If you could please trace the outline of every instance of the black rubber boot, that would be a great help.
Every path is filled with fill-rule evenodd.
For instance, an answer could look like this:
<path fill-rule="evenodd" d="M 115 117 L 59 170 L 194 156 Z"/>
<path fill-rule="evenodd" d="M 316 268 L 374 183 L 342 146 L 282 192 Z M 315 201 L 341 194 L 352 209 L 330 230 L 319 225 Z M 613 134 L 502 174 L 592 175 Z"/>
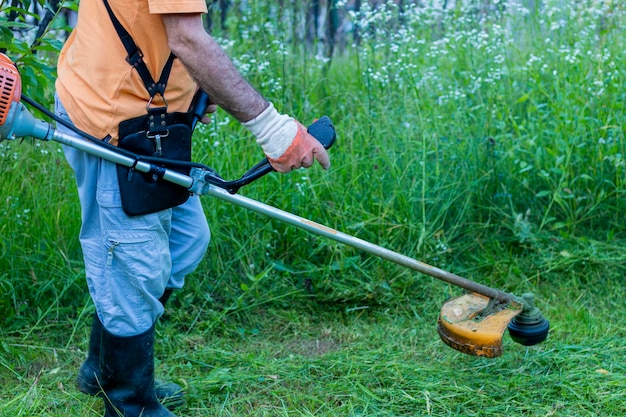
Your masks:
<path fill-rule="evenodd" d="M 173 293 L 173 290 L 171 289 L 165 289 L 164 293 L 163 294 L 159 299 L 164 308 L 170 298 Z"/>
<path fill-rule="evenodd" d="M 89 344 L 88 356 L 81 366 L 79 370 L 76 382 L 78 389 L 83 393 L 93 396 L 101 394 L 104 388 L 99 369 L 99 365 L 101 338 L 103 326 L 96 314 L 94 314 Z M 184 392 L 182 387 L 174 383 L 157 380 L 155 382 L 155 390 L 157 398 L 168 408 L 172 410 L 176 409 L 184 404 Z M 159 300 L 164 306 L 171 295 L 172 290 L 167 290 Z"/>
<path fill-rule="evenodd" d="M 109 333 L 106 329 L 102 329 L 100 362 L 100 373 L 104 389 L 105 417 L 176 417 L 169 410 L 160 403 L 155 394 L 154 373 L 154 335 L 155 331 L 154 325 L 147 332 L 138 335 L 127 337 L 120 337 Z"/>

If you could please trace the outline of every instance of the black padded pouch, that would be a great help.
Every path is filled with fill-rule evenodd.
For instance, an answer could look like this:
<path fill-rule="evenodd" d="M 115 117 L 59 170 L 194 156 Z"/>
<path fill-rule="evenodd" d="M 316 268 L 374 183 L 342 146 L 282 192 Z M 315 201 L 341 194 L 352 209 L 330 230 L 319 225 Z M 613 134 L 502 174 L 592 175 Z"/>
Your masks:
<path fill-rule="evenodd" d="M 119 147 L 138 155 L 138 161 L 143 156 L 180 161 L 191 161 L 191 115 L 187 113 L 174 113 L 168 114 L 163 111 L 155 110 L 150 110 L 148 115 L 139 117 L 121 122 L 119 126 Z M 190 168 L 173 165 L 168 166 L 166 162 L 161 163 L 149 161 L 155 168 L 148 173 L 139 172 L 132 167 L 117 165 L 117 171 L 122 207 L 125 213 L 131 216 L 150 214 L 177 206 L 187 201 L 190 195 L 190 191 L 183 187 L 163 179 L 164 171 L 160 168 L 167 168 L 188 175 Z"/>

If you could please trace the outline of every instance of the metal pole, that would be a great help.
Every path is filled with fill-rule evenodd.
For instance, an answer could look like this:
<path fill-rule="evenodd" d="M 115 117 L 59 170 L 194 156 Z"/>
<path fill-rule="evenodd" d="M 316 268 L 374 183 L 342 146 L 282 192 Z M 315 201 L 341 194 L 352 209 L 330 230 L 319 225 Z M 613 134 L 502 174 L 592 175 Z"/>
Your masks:
<path fill-rule="evenodd" d="M 127 167 L 134 167 L 138 172 L 146 173 L 150 171 L 151 167 L 150 163 L 135 159 L 122 154 L 113 149 L 106 148 L 76 135 L 64 133 L 54 130 L 51 135 L 51 140 L 55 141 L 109 161 Z M 193 185 L 193 179 L 189 176 L 166 168 L 163 178 L 169 182 L 182 186 L 188 189 Z"/>
<path fill-rule="evenodd" d="M 513 295 L 475 282 L 457 275 L 424 263 L 417 260 L 331 228 L 293 214 L 240 195 L 229 193 L 221 188 L 209 187 L 205 193 L 214 197 L 300 228 L 312 233 L 331 239 L 414 270 L 463 288 L 502 302 L 507 303 L 514 299 Z"/>

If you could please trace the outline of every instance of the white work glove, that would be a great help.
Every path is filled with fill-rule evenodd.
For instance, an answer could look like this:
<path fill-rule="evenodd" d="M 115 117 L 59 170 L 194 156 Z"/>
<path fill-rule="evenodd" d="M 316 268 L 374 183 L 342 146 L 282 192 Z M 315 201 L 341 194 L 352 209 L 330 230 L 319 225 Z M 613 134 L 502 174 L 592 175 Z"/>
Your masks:
<path fill-rule="evenodd" d="M 272 167 L 278 172 L 285 173 L 302 167 L 307 168 L 313 165 L 316 159 L 324 169 L 328 169 L 330 165 L 329 156 L 322 144 L 307 132 L 306 128 L 296 120 L 286 115 L 279 114 L 271 102 L 266 109 L 253 119 L 242 124 L 256 137 L 257 142 L 261 147 Z"/>

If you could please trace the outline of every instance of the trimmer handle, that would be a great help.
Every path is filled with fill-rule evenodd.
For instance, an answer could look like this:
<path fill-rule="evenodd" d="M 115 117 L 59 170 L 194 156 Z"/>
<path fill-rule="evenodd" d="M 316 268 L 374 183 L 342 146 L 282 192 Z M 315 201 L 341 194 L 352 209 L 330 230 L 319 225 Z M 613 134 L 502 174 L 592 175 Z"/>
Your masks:
<path fill-rule="evenodd" d="M 232 181 L 225 181 L 213 172 L 206 173 L 204 180 L 208 183 L 217 186 L 226 190 L 231 194 L 235 194 L 243 186 L 248 184 L 274 170 L 267 158 L 266 157 L 243 175 L 240 179 Z M 323 116 L 310 125 L 307 129 L 308 133 L 318 140 L 323 145 L 325 149 L 329 149 L 336 141 L 336 131 L 329 117 Z"/>

